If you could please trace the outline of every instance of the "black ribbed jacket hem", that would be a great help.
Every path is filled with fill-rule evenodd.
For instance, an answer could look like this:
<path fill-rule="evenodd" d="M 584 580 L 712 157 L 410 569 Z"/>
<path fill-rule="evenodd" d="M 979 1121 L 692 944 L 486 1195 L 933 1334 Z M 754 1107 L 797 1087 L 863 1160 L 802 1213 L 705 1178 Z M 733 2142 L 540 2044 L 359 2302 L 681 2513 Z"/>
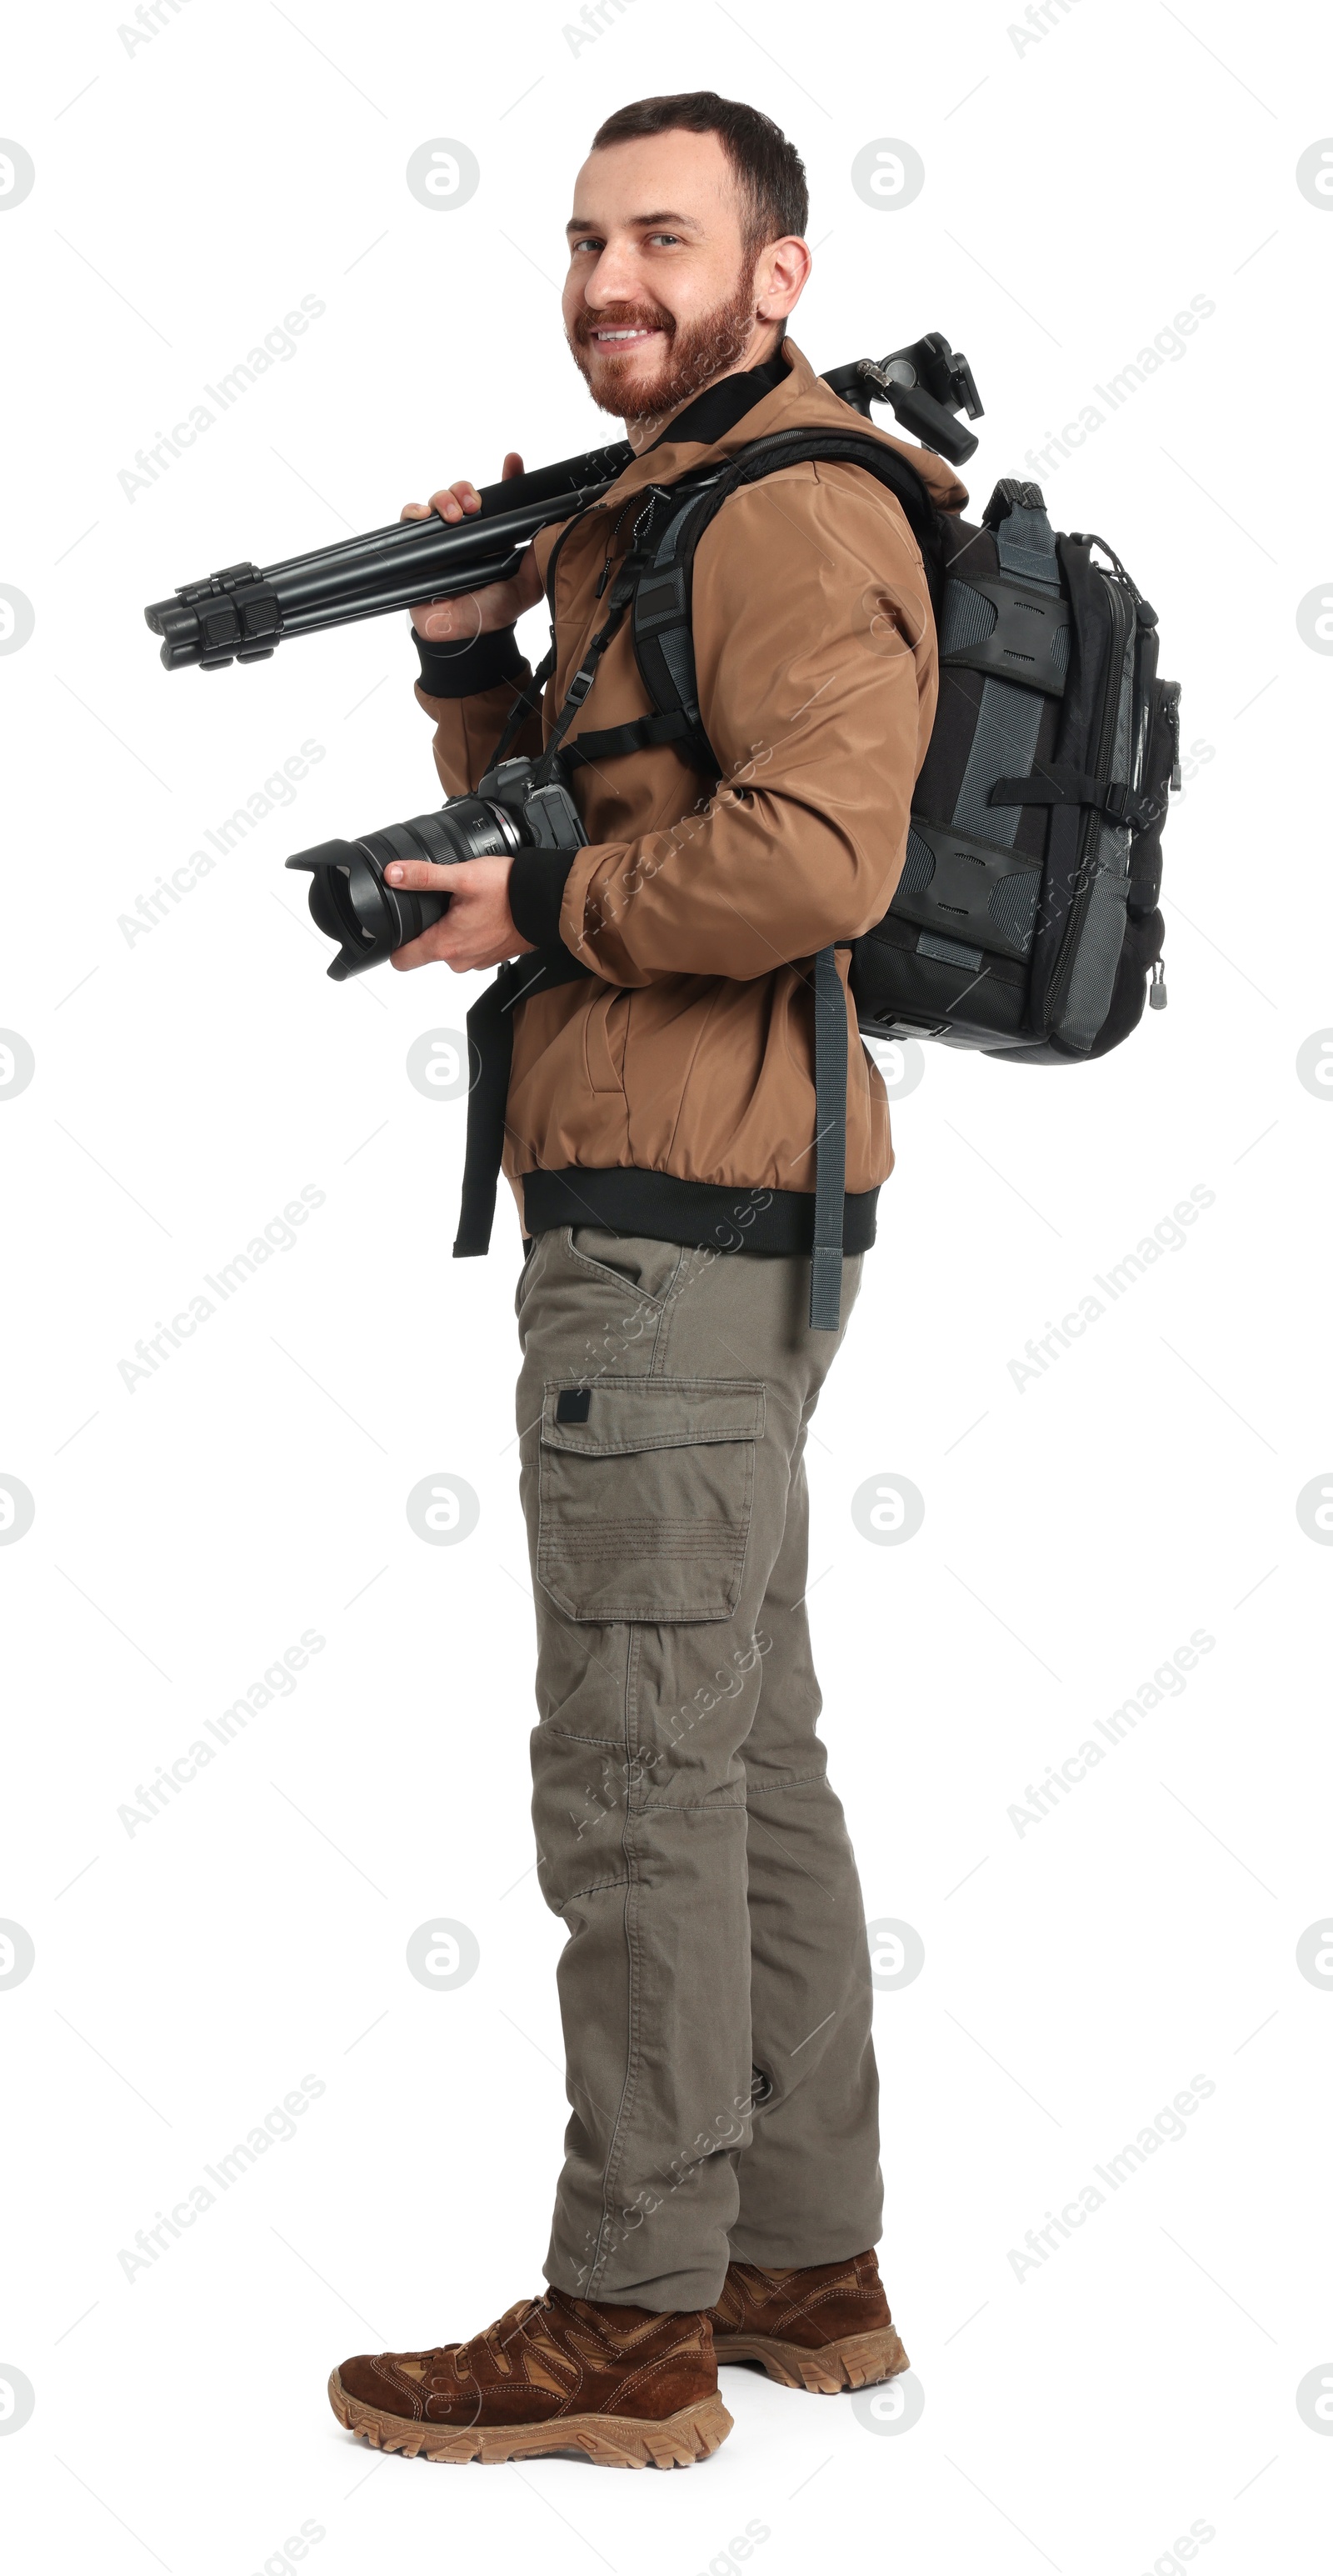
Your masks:
<path fill-rule="evenodd" d="M 616 1232 L 721 1249 L 776 1254 L 809 1254 L 814 1240 L 814 1194 L 701 1183 L 638 1168 L 588 1169 L 570 1166 L 566 1170 L 533 1172 L 523 1177 L 524 1227 L 531 1236 L 563 1225 L 594 1225 Z M 876 1239 L 877 1188 L 845 1197 L 843 1251 L 848 1255 L 867 1251 Z"/>

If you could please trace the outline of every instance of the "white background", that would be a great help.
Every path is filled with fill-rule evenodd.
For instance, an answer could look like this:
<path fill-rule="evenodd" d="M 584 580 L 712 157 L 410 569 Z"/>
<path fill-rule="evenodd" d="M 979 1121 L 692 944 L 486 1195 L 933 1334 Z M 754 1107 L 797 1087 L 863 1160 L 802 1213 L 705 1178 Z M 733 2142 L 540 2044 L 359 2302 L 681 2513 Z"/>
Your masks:
<path fill-rule="evenodd" d="M 1193 2521 L 1208 2574 L 1316 2562 L 1333 2458 L 1294 2396 L 1333 2352 L 1326 2227 L 1328 1994 L 1297 1972 L 1296 1941 L 1330 1902 L 1324 1550 L 1297 1525 L 1296 1495 L 1328 1469 L 1326 1164 L 1333 1108 L 1296 1078 L 1297 1048 L 1333 1021 L 1323 753 L 1331 662 L 1298 638 L 1296 607 L 1328 577 L 1326 272 L 1333 220 L 1296 187 L 1298 156 L 1333 127 L 1327 72 L 1298 13 L 1080 0 L 1020 51 L 1000 0 L 934 13 L 636 0 L 576 47 L 555 0 L 490 11 L 190 0 L 131 52 L 109 6 L 26 11 L 11 30 L 3 123 L 37 165 L 33 193 L 0 219 L 8 301 L 4 581 L 34 604 L 34 635 L 1 664 L 9 821 L 1 1020 L 35 1050 L 35 1078 L 2 1102 L 8 1320 L 2 1469 L 36 1497 L 31 1531 L 0 1554 L 8 1644 L 1 1911 L 34 1939 L 34 1971 L 0 1998 L 7 2080 L 3 2363 L 36 2390 L 32 2420 L 0 2445 L 18 2567 L 253 2576 L 309 2521 L 319 2571 L 516 2565 L 726 2575 L 747 2522 L 764 2575 L 878 2559 L 918 2571 L 1169 2571 Z M 377 524 L 459 472 L 490 480 L 510 443 L 536 465 L 608 436 L 562 347 L 557 290 L 571 180 L 599 118 L 645 92 L 709 83 L 767 109 L 807 158 L 817 267 L 793 335 L 820 367 L 940 329 L 971 358 L 985 402 L 972 515 L 1001 473 L 1038 472 L 1058 526 L 1101 529 L 1156 605 L 1194 759 L 1165 837 L 1168 1006 L 1104 1063 L 1056 1074 L 926 1049 L 853 1327 L 816 1421 L 812 1608 L 833 1772 L 854 1823 L 869 1913 L 919 1930 L 924 1971 L 877 2001 L 889 2205 L 880 2260 L 926 2402 L 914 2429 L 886 2439 L 851 2408 L 725 2374 L 736 2429 L 711 2466 L 677 2479 L 379 2462 L 334 2425 L 323 2382 L 342 2353 L 465 2336 L 539 2283 L 565 2112 L 553 1973 L 562 1933 L 536 1892 L 527 1806 L 532 1630 L 512 1439 L 517 1222 L 506 1199 L 489 1262 L 450 1263 L 465 1112 L 409 1086 L 406 1050 L 472 1000 L 444 971 L 332 986 L 286 853 L 420 810 L 437 792 L 404 617 L 290 644 L 257 668 L 165 676 L 141 604 L 238 557 L 267 562 Z M 133 1836 L 116 1812 L 309 1627 L 327 1641 L 294 1688 Z M 132 1392 L 117 1366 L 307 1183 L 326 1194 L 300 1235 Z M 1007 1811 L 1200 1627 L 1216 1646 L 1058 1810 L 1020 1837 Z M 1215 1203 L 1074 1347 L 1019 1393 L 1008 1364 L 1199 1183 Z M 1020 2280 L 1007 2257 L 1197 2073 L 1216 2091 L 1079 2233 Z M 325 751 L 295 797 L 132 944 L 118 920 L 309 738 Z M 237 2186 L 131 2280 L 117 2257 L 308 2072 L 326 2091 Z M 308 293 L 328 310 L 196 444 L 130 499 L 117 477 Z M 1024 461 L 1198 294 L 1217 310 L 1056 472 Z M 405 187 L 409 153 L 438 135 L 466 141 L 482 172 L 469 204 L 430 212 Z M 403 1955 L 433 1908 L 476 1933 L 481 1966 L 457 1991 L 424 1990 Z M 882 136 L 911 141 L 927 173 L 911 207 L 870 207 L 851 188 L 852 156 Z M 481 1523 L 459 1548 L 422 1545 L 404 1499 L 437 1472 L 473 1486 Z M 926 1498 L 910 1545 L 868 1545 L 849 1514 L 858 1486 L 898 1474 Z"/>

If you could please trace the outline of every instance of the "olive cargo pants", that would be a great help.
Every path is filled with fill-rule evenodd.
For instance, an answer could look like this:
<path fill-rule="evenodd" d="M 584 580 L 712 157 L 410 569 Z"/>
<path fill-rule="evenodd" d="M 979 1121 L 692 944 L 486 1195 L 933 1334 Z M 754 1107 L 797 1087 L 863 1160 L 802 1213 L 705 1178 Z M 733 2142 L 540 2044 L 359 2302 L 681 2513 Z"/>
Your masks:
<path fill-rule="evenodd" d="M 827 1783 L 805 1609 L 808 1510 L 803 1454 L 808 1422 L 841 1336 L 808 1330 L 809 1260 L 706 1249 L 567 1226 L 535 1237 L 518 1284 L 520 1478 L 534 1581 L 538 1650 L 533 1809 L 543 1896 L 568 1929 L 558 1974 L 571 2112 L 545 2275 L 571 2295 L 667 2310 L 706 2307 L 719 2297 L 729 2257 L 780 2266 L 833 2262 L 878 2240 L 881 2203 L 869 1961 L 861 1892 L 840 1805 Z M 859 1256 L 844 1259 L 843 1331 L 861 1278 Z"/>

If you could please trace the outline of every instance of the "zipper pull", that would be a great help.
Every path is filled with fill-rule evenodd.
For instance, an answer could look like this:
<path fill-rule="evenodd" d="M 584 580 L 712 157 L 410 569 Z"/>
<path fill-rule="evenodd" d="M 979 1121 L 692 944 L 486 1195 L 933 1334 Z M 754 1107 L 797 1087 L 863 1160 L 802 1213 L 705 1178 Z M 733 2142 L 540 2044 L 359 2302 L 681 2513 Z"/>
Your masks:
<path fill-rule="evenodd" d="M 1149 1007 L 1160 1010 L 1166 1007 L 1168 998 L 1162 962 L 1160 958 L 1152 966 L 1148 997 Z"/>

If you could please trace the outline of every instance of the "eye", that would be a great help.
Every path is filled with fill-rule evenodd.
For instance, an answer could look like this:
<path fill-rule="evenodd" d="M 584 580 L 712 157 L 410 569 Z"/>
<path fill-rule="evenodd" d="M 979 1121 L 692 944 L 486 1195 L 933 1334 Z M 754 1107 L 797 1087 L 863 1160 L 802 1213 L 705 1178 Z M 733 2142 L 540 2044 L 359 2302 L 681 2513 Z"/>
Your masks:
<path fill-rule="evenodd" d="M 571 241 L 570 248 L 571 256 L 585 250 L 600 251 L 605 245 L 595 236 L 586 236 L 579 239 Z"/>
<path fill-rule="evenodd" d="M 650 242 L 663 243 L 679 246 L 683 237 L 661 232 L 645 237 Z"/>

